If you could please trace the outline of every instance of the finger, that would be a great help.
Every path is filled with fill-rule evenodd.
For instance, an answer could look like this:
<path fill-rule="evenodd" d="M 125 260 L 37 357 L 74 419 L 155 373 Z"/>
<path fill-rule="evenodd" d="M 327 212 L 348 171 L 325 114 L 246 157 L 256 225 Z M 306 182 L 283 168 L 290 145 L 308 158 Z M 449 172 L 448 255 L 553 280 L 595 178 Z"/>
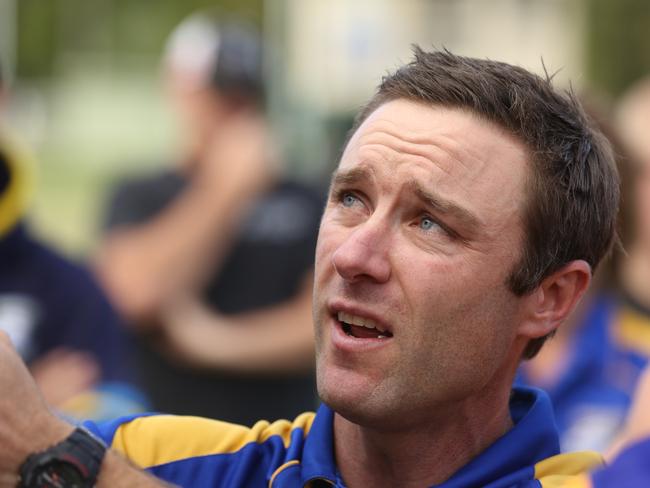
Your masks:
<path fill-rule="evenodd" d="M 0 331 L 0 342 L 1 342 L 9 346 L 12 346 L 12 344 L 11 340 L 9 336 L 5 331 L 1 330 Z"/>

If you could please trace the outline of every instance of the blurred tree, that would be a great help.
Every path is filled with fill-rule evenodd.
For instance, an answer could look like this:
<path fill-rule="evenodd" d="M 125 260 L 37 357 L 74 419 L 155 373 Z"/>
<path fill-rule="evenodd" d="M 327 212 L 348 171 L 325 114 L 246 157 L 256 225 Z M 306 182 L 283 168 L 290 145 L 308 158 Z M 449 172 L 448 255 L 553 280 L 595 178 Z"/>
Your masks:
<path fill-rule="evenodd" d="M 650 72 L 650 2 L 646 0 L 587 0 L 587 64 L 589 78 L 595 87 L 614 96 L 618 95 L 636 79 Z"/>
<path fill-rule="evenodd" d="M 36 0 L 24 0 L 18 3 L 17 51 L 17 75 L 29 77 L 40 76 L 51 73 L 57 46 L 55 37 L 57 11 L 55 2 L 44 2 Z"/>
<path fill-rule="evenodd" d="M 18 12 L 18 35 L 17 76 L 24 78 L 48 77 L 55 74 L 58 59 L 65 54 L 77 52 L 103 53 L 118 70 L 120 61 L 133 55 L 156 62 L 166 36 L 181 19 L 194 10 L 211 7 L 227 13 L 244 15 L 261 25 L 263 0 L 37 0 L 21 0 L 17 2 Z"/>

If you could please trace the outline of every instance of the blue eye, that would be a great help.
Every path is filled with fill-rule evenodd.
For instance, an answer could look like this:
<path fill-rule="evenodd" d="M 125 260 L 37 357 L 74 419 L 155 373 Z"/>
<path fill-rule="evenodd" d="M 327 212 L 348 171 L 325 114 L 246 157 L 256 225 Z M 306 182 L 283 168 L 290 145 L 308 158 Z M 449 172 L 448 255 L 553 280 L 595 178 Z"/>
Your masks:
<path fill-rule="evenodd" d="M 439 225 L 434 221 L 434 220 L 429 217 L 423 217 L 420 222 L 420 227 L 424 230 L 430 230 L 437 226 Z"/>
<path fill-rule="evenodd" d="M 352 207 L 358 200 L 354 195 L 350 193 L 347 193 L 342 196 L 342 202 L 343 206 L 348 207 Z"/>

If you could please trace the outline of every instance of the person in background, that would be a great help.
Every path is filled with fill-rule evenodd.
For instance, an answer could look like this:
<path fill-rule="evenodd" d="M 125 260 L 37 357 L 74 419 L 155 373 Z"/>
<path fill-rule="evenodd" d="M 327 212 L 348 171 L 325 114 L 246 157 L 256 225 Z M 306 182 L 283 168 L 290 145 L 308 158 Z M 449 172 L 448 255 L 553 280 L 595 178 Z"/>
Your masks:
<path fill-rule="evenodd" d="M 608 465 L 596 470 L 590 474 L 584 474 L 560 484 L 559 488 L 638 488 L 648 486 L 650 482 L 650 367 L 647 367 L 641 376 L 625 424 L 618 438 L 606 454 Z"/>
<path fill-rule="evenodd" d="M 307 186 L 282 178 L 274 155 L 264 109 L 265 96 L 261 39 L 251 26 L 234 19 L 220 21 L 205 13 L 192 15 L 171 34 L 165 53 L 163 70 L 167 93 L 180 123 L 182 146 L 174 168 L 124 181 L 114 191 L 108 208 L 104 234 L 95 259 L 97 275 L 113 301 L 137 332 L 139 365 L 147 392 L 157 410 L 219 418 L 249 424 L 260 418 L 289 417 L 314 407 L 313 338 L 311 323 L 311 289 L 314 248 L 322 206 L 322 196 Z"/>
<path fill-rule="evenodd" d="M 11 133 L 3 118 L 0 118 L 0 328 L 10 336 L 22 358 L 26 361 L 47 402 L 65 414 L 77 418 L 106 418 L 142 410 L 145 401 L 132 384 L 135 375 L 130 365 L 129 343 L 125 335 L 122 322 L 91 274 L 87 269 L 68 260 L 33 235 L 28 224 L 26 214 L 30 198 L 33 166 L 27 153 Z M 8 98 L 8 91 L 0 80 L 0 93 Z"/>
<path fill-rule="evenodd" d="M 621 263 L 618 272 L 625 297 L 636 312 L 636 323 L 630 324 L 624 334 L 631 348 L 636 348 L 646 356 L 650 358 L 650 141 L 647 136 L 650 126 L 650 77 L 646 77 L 633 85 L 622 97 L 617 107 L 616 114 L 617 127 L 625 153 L 629 154 L 632 163 L 630 183 L 630 192 L 627 196 L 632 206 L 630 218 L 632 229 L 632 240 L 626 247 L 627 257 Z"/>
<path fill-rule="evenodd" d="M 606 111 L 597 109 L 595 104 L 588 105 L 590 113 L 615 147 L 622 184 L 622 200 L 619 218 L 623 247 L 615 250 L 611 260 L 600 272 L 591 291 L 573 315 L 535 359 L 522 365 L 518 381 L 543 388 L 549 393 L 556 413 L 562 448 L 569 451 L 588 449 L 605 451 L 623 426 L 638 379 L 650 356 L 650 221 L 647 209 L 650 196 L 650 147 L 644 133 L 650 128 L 650 82 L 646 81 L 634 87 L 624 96 L 618 107 L 615 126 L 610 121 Z"/>

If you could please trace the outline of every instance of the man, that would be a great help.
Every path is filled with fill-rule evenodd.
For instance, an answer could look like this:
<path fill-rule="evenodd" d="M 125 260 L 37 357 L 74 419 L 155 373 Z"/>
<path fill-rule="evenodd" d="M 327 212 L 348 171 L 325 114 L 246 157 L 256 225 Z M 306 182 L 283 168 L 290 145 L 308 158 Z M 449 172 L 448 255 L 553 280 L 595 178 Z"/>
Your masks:
<path fill-rule="evenodd" d="M 181 147 L 173 168 L 131 178 L 118 184 L 109 207 L 105 232 L 97 254 L 95 270 L 113 302 L 136 332 L 136 361 L 142 384 L 154 409 L 171 413 L 209 417 L 249 425 L 261 418 L 290 418 L 315 406 L 313 327 L 311 323 L 311 297 L 315 243 L 323 204 L 321 192 L 277 175 L 269 150 L 269 130 L 263 106 L 262 41 L 251 26 L 234 20 L 215 19 L 207 13 L 196 13 L 181 23 L 170 36 L 163 63 L 166 92 L 179 124 Z"/>
<path fill-rule="evenodd" d="M 361 113 L 335 173 L 321 225 L 316 255 L 313 317 L 316 329 L 318 388 L 324 403 L 316 414 L 302 414 L 294 422 L 258 423 L 252 429 L 211 421 L 164 416 L 123 419 L 106 426 L 86 425 L 111 445 L 99 475 L 99 486 L 158 486 L 118 457 L 117 452 L 163 479 L 183 486 L 362 487 L 540 487 L 599 464 L 597 454 L 560 455 L 549 399 L 536 390 L 510 388 L 520 358 L 531 357 L 571 311 L 588 286 L 592 271 L 613 243 L 618 196 L 617 177 L 607 141 L 591 129 L 576 101 L 553 91 L 549 82 L 511 65 L 416 49 L 415 60 L 383 80 L 378 92 Z M 26 455 L 63 439 L 73 429 L 47 415 L 13 356 L 3 350 L 0 383 L 7 399 L 19 395 L 34 419 L 24 432 L 26 421 L 6 399 L 1 414 L 2 473 L 15 477 Z M 81 462 L 92 473 L 102 456 L 101 446 L 77 430 L 73 439 L 86 444 L 97 460 Z M 26 478 L 39 472 L 37 455 L 21 467 Z M 64 441 L 53 452 L 72 451 Z"/>

